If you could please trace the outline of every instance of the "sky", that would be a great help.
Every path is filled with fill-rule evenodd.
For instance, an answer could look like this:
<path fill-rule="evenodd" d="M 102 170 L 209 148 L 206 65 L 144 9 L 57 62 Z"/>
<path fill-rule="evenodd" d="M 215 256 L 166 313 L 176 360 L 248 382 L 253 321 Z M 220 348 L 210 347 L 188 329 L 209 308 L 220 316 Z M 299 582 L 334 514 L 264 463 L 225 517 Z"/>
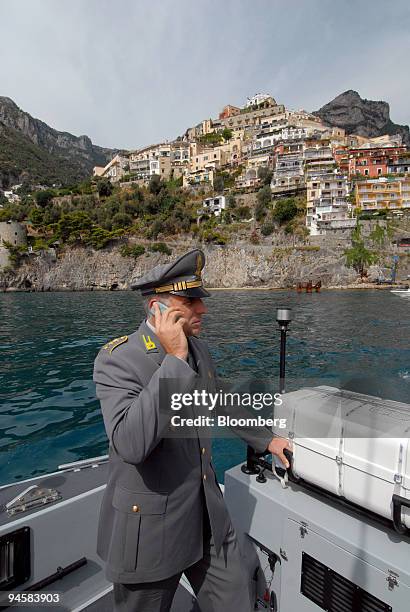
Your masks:
<path fill-rule="evenodd" d="M 38 0 L 0 0 L 0 95 L 12 98 L 22 109 L 57 129 L 78 135 L 87 134 L 95 144 L 108 147 L 132 149 L 174 138 L 203 119 L 217 116 L 225 104 L 243 105 L 248 97 L 260 92 L 271 94 L 277 101 L 292 109 L 316 110 L 347 89 L 357 90 L 363 98 L 389 101 L 393 122 L 410 124 L 410 82 L 408 64 L 410 53 L 410 0 L 240 0 Z"/>

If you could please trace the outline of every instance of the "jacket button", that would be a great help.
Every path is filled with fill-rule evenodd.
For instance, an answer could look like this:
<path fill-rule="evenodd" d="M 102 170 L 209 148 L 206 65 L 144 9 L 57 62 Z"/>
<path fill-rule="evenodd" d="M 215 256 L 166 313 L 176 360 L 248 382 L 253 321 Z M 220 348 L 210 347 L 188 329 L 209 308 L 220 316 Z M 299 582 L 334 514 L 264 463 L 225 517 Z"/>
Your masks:
<path fill-rule="evenodd" d="M 207 478 L 206 474 L 203 475 L 203 480 L 206 480 Z"/>
<path fill-rule="evenodd" d="M 206 449 L 204 447 L 201 449 L 202 455 L 204 455 L 206 451 Z"/>
<path fill-rule="evenodd" d="M 138 505 L 134 505 L 132 508 L 132 511 L 135 512 L 139 512 L 140 509 Z"/>

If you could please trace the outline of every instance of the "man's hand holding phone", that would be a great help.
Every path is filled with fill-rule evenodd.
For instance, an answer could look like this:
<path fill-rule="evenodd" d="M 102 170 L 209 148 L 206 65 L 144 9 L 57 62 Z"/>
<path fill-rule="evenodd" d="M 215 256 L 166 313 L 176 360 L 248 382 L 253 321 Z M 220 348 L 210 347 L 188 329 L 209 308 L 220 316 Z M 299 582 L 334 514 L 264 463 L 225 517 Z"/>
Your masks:
<path fill-rule="evenodd" d="M 154 302 L 152 310 L 153 310 L 155 331 L 166 353 L 171 354 L 182 359 L 186 360 L 188 355 L 188 344 L 186 336 L 183 330 L 183 326 L 186 321 L 183 317 L 183 311 L 177 307 L 166 308 L 162 313 L 157 302 Z"/>

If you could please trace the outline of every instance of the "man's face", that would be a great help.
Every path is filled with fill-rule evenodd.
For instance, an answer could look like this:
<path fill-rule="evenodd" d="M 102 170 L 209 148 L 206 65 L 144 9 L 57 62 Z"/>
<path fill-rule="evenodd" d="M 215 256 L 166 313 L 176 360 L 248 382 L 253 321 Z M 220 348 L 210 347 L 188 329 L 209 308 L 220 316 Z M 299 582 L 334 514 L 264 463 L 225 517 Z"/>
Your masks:
<path fill-rule="evenodd" d="M 190 298 L 188 297 L 169 294 L 164 302 L 169 307 L 177 307 L 182 311 L 182 315 L 186 322 L 183 328 L 186 336 L 199 335 L 201 331 L 202 315 L 207 314 L 207 308 L 201 298 Z"/>

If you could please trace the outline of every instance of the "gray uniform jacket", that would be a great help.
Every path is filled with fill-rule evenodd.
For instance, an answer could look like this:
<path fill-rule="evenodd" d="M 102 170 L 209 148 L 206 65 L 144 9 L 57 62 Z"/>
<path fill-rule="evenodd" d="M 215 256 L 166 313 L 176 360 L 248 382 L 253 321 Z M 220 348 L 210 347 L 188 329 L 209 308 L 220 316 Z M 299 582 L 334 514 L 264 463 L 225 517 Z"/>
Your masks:
<path fill-rule="evenodd" d="M 216 551 L 220 550 L 231 521 L 211 461 L 211 439 L 200 434 L 185 438 L 165 437 L 171 415 L 166 423 L 159 409 L 159 380 L 163 378 L 180 379 L 180 393 L 192 391 L 198 378 L 208 379 L 215 389 L 215 370 L 206 342 L 194 337 L 189 338 L 189 346 L 197 364 L 198 374 L 183 360 L 165 353 L 158 339 L 144 321 L 138 331 L 130 335 L 127 341 L 112 350 L 101 349 L 95 361 L 94 370 L 97 397 L 100 401 L 106 431 L 109 441 L 109 478 L 101 506 L 98 534 L 97 552 L 106 563 L 106 577 L 113 582 L 132 583 L 158 581 L 169 577 L 197 562 L 203 555 L 203 537 L 204 503 L 207 509 Z M 265 451 L 273 435 L 266 427 L 255 431 L 241 430 L 237 433 L 259 452 Z"/>

